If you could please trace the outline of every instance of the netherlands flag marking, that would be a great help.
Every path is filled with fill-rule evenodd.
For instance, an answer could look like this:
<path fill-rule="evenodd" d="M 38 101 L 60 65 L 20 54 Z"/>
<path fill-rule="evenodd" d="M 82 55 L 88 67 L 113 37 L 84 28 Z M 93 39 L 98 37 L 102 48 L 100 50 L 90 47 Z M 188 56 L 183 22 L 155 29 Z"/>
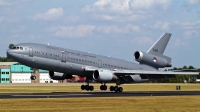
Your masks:
<path fill-rule="evenodd" d="M 61 53 L 65 53 L 65 51 L 63 50 L 61 50 Z"/>
<path fill-rule="evenodd" d="M 156 62 L 157 62 L 158 59 L 155 57 L 153 57 L 153 61 Z"/>

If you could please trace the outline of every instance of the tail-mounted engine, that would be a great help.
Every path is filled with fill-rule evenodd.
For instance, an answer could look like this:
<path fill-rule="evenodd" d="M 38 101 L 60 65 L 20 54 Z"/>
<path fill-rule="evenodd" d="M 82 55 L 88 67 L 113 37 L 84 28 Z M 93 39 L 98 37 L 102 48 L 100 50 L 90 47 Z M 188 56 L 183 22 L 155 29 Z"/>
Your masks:
<path fill-rule="evenodd" d="M 168 59 L 170 58 L 163 55 L 158 56 L 151 54 L 140 51 L 136 51 L 134 54 L 134 59 L 142 64 L 146 64 L 157 68 L 170 67 L 172 66 L 169 60 Z"/>

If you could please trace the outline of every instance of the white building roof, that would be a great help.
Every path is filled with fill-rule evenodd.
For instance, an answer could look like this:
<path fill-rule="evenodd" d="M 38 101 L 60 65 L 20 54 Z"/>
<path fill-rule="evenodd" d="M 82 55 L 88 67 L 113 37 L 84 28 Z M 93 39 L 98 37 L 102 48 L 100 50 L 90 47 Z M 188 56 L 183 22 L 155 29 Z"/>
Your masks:
<path fill-rule="evenodd" d="M 10 65 L 18 63 L 19 62 L 0 62 L 0 66 L 5 65 Z"/>

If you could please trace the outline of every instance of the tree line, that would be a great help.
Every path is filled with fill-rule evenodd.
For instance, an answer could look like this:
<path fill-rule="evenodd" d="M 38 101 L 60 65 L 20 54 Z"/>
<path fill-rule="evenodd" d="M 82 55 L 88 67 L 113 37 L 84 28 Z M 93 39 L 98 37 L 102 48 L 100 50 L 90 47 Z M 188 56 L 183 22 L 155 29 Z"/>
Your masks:
<path fill-rule="evenodd" d="M 0 62 L 16 62 L 14 60 L 8 57 L 1 57 L 0 55 Z M 10 49 L 15 45 L 13 44 L 11 44 L 7 47 Z"/>
<path fill-rule="evenodd" d="M 196 76 L 182 75 L 176 75 L 173 77 L 167 78 L 163 78 L 156 80 L 155 80 L 152 82 L 159 83 L 180 83 L 187 82 L 192 83 L 196 82 L 196 79 L 200 79 L 200 74 Z M 170 71 L 174 71 L 187 72 L 200 72 L 200 69 L 196 69 L 196 68 L 192 66 L 188 66 L 188 68 L 186 65 L 181 68 L 174 67 L 173 69 L 170 69 Z"/>

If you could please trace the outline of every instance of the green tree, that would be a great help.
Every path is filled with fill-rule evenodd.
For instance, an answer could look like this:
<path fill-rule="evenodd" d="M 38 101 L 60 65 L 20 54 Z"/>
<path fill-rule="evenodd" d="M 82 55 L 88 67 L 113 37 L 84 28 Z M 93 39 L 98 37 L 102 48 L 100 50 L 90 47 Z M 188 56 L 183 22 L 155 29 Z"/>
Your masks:
<path fill-rule="evenodd" d="M 14 45 L 15 44 L 10 44 L 9 46 L 10 50 Z"/>
<path fill-rule="evenodd" d="M 196 69 L 192 66 L 189 66 L 189 69 Z"/>
<path fill-rule="evenodd" d="M 188 69 L 187 66 L 183 66 L 183 69 Z"/>

